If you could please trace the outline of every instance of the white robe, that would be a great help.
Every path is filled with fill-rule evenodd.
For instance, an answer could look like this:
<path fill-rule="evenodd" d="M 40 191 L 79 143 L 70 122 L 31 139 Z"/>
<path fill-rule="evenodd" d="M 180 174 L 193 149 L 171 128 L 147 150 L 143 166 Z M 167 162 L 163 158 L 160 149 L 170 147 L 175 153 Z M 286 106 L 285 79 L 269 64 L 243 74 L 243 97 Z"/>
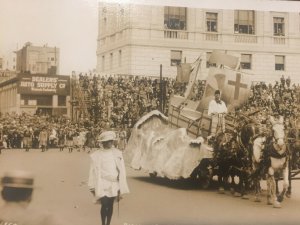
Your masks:
<path fill-rule="evenodd" d="M 102 149 L 94 152 L 90 155 L 91 159 L 90 171 L 89 174 L 88 187 L 93 190 L 95 190 L 95 195 L 96 199 L 98 199 L 105 196 L 110 197 L 116 197 L 119 190 L 121 194 L 129 193 L 129 190 L 126 178 L 126 174 L 125 165 L 122 153 L 120 150 L 113 147 L 112 149 L 106 150 Z"/>

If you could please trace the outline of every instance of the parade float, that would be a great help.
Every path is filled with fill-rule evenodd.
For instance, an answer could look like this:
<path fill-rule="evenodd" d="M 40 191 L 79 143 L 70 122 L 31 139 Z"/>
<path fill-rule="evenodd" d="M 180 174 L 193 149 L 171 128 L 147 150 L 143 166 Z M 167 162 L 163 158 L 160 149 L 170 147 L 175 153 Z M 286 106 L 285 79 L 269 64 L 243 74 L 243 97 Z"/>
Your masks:
<path fill-rule="evenodd" d="M 195 178 L 202 187 L 208 187 L 212 174 L 212 166 L 210 161 L 213 157 L 213 147 L 208 143 L 207 138 L 209 134 L 211 118 L 206 114 L 209 101 L 213 99 L 215 90 L 221 90 L 222 94 L 222 100 L 225 101 L 230 110 L 241 104 L 247 99 L 250 89 L 250 79 L 238 70 L 238 58 L 214 51 L 209 61 L 217 66 L 209 69 L 208 74 L 201 74 L 201 55 L 189 68 L 187 73 L 183 73 L 186 69 L 183 64 L 179 69 L 177 80 L 182 80 L 187 82 L 187 86 L 184 96 L 174 95 L 171 97 L 169 106 L 168 117 L 157 110 L 151 112 L 143 116 L 134 126 L 125 151 L 130 164 L 133 169 L 146 171 L 151 176 L 165 177 L 169 179 Z M 205 90 L 201 99 L 197 99 L 193 98 L 196 81 L 201 79 L 205 81 Z M 226 125 L 228 129 L 234 129 L 229 118 Z"/>

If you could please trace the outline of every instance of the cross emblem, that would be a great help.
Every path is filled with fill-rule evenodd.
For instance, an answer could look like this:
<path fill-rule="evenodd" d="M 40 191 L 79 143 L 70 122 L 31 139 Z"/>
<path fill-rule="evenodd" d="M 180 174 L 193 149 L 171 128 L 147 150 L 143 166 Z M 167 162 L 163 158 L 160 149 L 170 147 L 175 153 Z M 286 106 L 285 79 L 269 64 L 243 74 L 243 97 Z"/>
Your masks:
<path fill-rule="evenodd" d="M 234 96 L 234 100 L 237 100 L 239 96 L 240 87 L 241 88 L 247 88 L 247 84 L 245 84 L 241 83 L 241 75 L 242 74 L 238 73 L 236 75 L 236 81 L 234 81 L 228 80 L 228 84 L 231 85 L 235 86 Z"/>

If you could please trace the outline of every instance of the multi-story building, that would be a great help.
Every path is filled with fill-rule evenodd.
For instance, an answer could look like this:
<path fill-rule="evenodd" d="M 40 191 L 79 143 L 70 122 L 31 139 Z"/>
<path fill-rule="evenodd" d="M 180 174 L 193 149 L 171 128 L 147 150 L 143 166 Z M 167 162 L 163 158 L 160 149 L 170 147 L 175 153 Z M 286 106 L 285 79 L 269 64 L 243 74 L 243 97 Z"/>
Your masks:
<path fill-rule="evenodd" d="M 16 71 L 16 54 L 14 52 L 10 52 L 12 53 L 7 54 L 4 56 L 0 58 L 0 62 L 2 59 L 2 63 L 0 63 L 0 70 L 15 71 Z"/>
<path fill-rule="evenodd" d="M 59 49 L 45 46 L 41 47 L 32 46 L 28 41 L 23 48 L 15 52 L 16 56 L 14 62 L 16 62 L 16 71 L 5 70 L 1 71 L 3 76 L 0 80 L 0 113 L 9 113 L 14 112 L 19 114 L 23 112 L 31 114 L 67 115 L 70 115 L 70 77 L 68 76 L 57 75 L 59 70 Z"/>
<path fill-rule="evenodd" d="M 23 112 L 31 114 L 40 113 L 40 114 L 59 115 L 70 115 L 70 76 L 37 74 L 26 74 L 17 74 L 7 77 L 0 82 L 0 113 L 10 113 L 14 112 L 19 114 Z"/>
<path fill-rule="evenodd" d="M 4 77 L 8 77 L 16 74 L 16 58 L 15 53 L 10 53 L 10 54 L 3 56 L 5 57 L 0 57 L 0 83 L 1 81 L 2 80 L 6 78 Z"/>
<path fill-rule="evenodd" d="M 183 62 L 192 63 L 201 55 L 202 60 L 201 73 L 205 75 L 211 65 L 207 62 L 213 50 L 219 50 L 238 57 L 240 59 L 241 71 L 253 75 L 253 81 L 271 81 L 278 80 L 282 75 L 286 77 L 290 76 L 295 81 L 300 81 L 298 74 L 300 70 L 300 12 L 286 12 L 247 10 L 224 9 L 213 9 L 178 7 L 162 6 L 150 6 L 134 4 L 122 4 L 102 2 L 99 5 L 99 18 L 97 57 L 97 72 L 107 74 L 152 75 L 159 75 L 161 63 L 163 68 L 163 76 L 175 77 L 177 73 L 177 65 Z"/>
<path fill-rule="evenodd" d="M 53 47 L 49 47 L 46 45 L 41 47 L 39 46 L 34 46 L 28 41 L 21 50 L 16 51 L 16 68 L 17 72 L 35 74 L 46 74 L 50 75 L 59 74 L 59 48 Z"/>

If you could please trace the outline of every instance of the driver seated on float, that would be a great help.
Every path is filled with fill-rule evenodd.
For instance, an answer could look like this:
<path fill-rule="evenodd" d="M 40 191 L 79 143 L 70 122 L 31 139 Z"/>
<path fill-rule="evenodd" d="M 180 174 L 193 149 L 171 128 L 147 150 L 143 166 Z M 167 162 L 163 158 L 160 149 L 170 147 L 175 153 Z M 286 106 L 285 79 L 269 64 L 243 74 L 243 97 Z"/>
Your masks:
<path fill-rule="evenodd" d="M 225 131 L 225 115 L 228 112 L 227 107 L 224 101 L 221 100 L 221 94 L 220 90 L 216 90 L 214 94 L 215 98 L 213 99 L 209 102 L 208 111 L 208 116 L 212 117 L 211 118 L 211 124 L 210 135 L 206 138 L 209 140 L 214 137 L 215 137 L 217 133 L 221 132 L 224 133 Z"/>

